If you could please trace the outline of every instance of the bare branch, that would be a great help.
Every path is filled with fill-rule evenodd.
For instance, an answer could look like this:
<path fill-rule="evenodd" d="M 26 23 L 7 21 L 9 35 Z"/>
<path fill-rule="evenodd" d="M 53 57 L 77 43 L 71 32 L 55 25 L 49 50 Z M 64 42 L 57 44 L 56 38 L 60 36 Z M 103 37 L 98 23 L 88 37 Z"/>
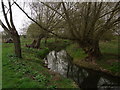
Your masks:
<path fill-rule="evenodd" d="M 43 4 L 48 7 L 52 10 L 59 14 L 62 18 L 66 19 L 64 15 L 60 13 L 55 9 L 51 7 L 47 4 L 43 2 L 40 2 Z M 61 4 L 61 3 L 62 2 L 58 3 Z"/>
<path fill-rule="evenodd" d="M 0 24 L 5 31 L 9 34 L 11 35 L 11 34 L 8 28 L 4 25 L 2 21 L 0 19 Z"/>
<path fill-rule="evenodd" d="M 6 13 L 7 15 L 10 9 L 9 7 Z M 14 1 L 11 5 L 11 8 L 14 4 Z M 17 1 L 18 0 L 16 0 L 16 1 Z"/>
<path fill-rule="evenodd" d="M 11 27 L 8 21 L 7 16 L 5 12 L 5 10 L 3 0 L 1 0 L 2 8 L 2 9 L 4 16 L 5 20 L 7 24 L 8 28 L 12 28 Z"/>
<path fill-rule="evenodd" d="M 14 25 L 13 20 L 12 12 L 11 5 L 10 1 L 8 1 L 10 12 L 10 22 L 12 26 L 14 29 L 11 30 L 16 30 Z"/>
<path fill-rule="evenodd" d="M 16 2 L 14 2 L 25 15 L 31 20 L 35 23 L 42 29 L 47 32 L 52 34 L 57 37 L 63 39 L 75 40 L 79 40 L 71 37 L 72 38 L 70 38 L 63 36 L 58 35 L 52 32 L 52 30 L 49 30 L 41 25 L 29 16 Z"/>

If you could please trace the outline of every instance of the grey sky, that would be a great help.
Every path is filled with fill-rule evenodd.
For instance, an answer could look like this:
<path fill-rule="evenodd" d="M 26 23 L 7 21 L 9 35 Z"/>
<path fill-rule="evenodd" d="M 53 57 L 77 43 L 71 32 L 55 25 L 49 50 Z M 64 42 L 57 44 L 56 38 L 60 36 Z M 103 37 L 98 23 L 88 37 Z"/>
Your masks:
<path fill-rule="evenodd" d="M 28 25 L 28 24 L 30 21 L 22 11 L 15 5 L 12 6 L 13 16 L 14 23 L 16 27 L 16 28 L 20 35 L 22 32 L 21 28 L 22 29 L 23 28 L 23 24 Z M 6 23 L 4 19 L 3 14 L 1 8 L 2 10 L 1 5 L 1 3 L 0 4 L 0 18 L 4 23 L 6 26 Z M 30 10 L 28 5 L 25 5 L 25 11 L 29 14 L 30 14 Z M 17 0 L 17 1 L 21 7 L 23 7 L 23 3 L 25 2 L 18 2 L 21 0 Z M 3 31 L 2 27 L 0 25 L 0 31 Z M 7 6 L 7 2 L 6 4 L 7 0 L 3 0 Z M 8 16 L 9 18 L 9 13 Z M 2 1 L 0 0 L 0 2 Z"/>
<path fill-rule="evenodd" d="M 16 27 L 16 28 L 20 35 L 22 32 L 21 28 L 22 29 L 23 28 L 23 24 L 28 26 L 30 23 L 28 22 L 31 22 L 21 10 L 15 5 L 12 6 L 13 15 L 14 23 Z M 108 2 L 106 1 L 110 2 L 108 1 L 117 2 L 120 0 L 69 0 L 70 3 L 71 2 L 75 2 L 78 1 L 76 2 L 81 1 L 85 1 L 83 2 L 87 1 L 85 2 L 90 1 L 94 1 L 92 2 L 97 1 L 104 1 Z M 17 4 L 18 2 L 20 6 L 23 7 L 25 1 L 27 4 L 27 2 L 36 1 L 38 0 L 17 0 Z M 2 7 L 1 9 L 1 3 L 0 4 L 0 18 L 4 23 L 5 25 L 6 23 L 4 20 L 3 13 L 1 12 L 2 10 L 1 11 Z M 51 2 L 57 2 L 62 0 L 60 0 L 40 0 L 38 1 Z M 30 15 L 30 10 L 28 5 L 24 5 L 27 7 L 24 8 L 26 12 Z M 0 25 L 0 31 L 3 31 L 2 27 Z M 8 3 L 6 2 L 9 0 L 2 0 L 7 3 L 4 4 Z M 63 0 L 64 1 L 68 1 L 68 0 Z M 0 2 L 2 1 L 0 0 Z"/>

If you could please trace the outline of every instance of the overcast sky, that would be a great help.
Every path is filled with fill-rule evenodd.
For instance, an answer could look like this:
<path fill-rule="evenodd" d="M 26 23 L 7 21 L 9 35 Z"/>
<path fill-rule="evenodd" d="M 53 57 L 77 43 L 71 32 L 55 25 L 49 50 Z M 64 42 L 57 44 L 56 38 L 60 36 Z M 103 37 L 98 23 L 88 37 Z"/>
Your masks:
<path fill-rule="evenodd" d="M 13 13 L 13 17 L 14 23 L 16 28 L 20 35 L 22 32 L 21 28 L 22 29 L 24 27 L 23 24 L 26 26 L 27 26 L 31 23 L 28 22 L 31 22 L 21 10 L 15 5 L 13 5 L 12 8 Z M 26 2 L 24 10 L 30 15 L 30 10 L 28 4 L 28 2 L 32 1 L 30 0 L 17 0 L 17 2 L 23 9 L 24 2 Z M 4 23 L 6 26 L 6 23 L 4 19 L 3 14 L 1 8 L 2 10 L 1 5 L 1 0 L 0 1 L 0 18 Z M 52 1 L 57 2 L 62 0 L 41 0 L 39 1 L 42 1 L 47 2 L 45 1 L 50 2 L 54 2 Z M 91 0 L 70 0 L 69 1 L 69 2 L 72 1 L 72 2 L 75 1 L 93 1 Z M 113 2 L 117 1 L 117 2 L 120 0 L 102 0 L 104 1 L 115 1 Z M 6 2 L 9 0 L 3 0 L 7 6 L 8 3 Z M 0 25 L 0 31 L 3 31 L 2 27 Z M 94 1 L 102 1 L 100 0 L 93 0 Z M 64 1 L 68 1 L 68 0 L 63 0 Z M 37 0 L 33 0 L 35 1 Z"/>
<path fill-rule="evenodd" d="M 23 25 L 29 26 L 27 25 L 31 24 L 29 23 L 30 21 L 22 11 L 15 5 L 13 5 L 12 8 L 13 13 L 13 17 L 14 23 L 16 28 L 20 35 L 22 32 L 22 30 L 21 30 L 24 26 Z M 4 23 L 6 26 L 6 23 L 4 19 L 3 14 L 1 8 L 2 10 L 1 5 L 1 3 L 0 4 L 0 18 Z M 26 3 L 25 6 L 25 11 L 29 14 L 30 14 L 30 10 L 28 5 Z M 20 2 L 20 0 L 17 0 L 17 1 L 22 8 L 23 8 L 24 2 Z M 7 0 L 2 0 L 4 1 L 7 6 L 9 4 L 6 2 Z M 3 31 L 2 27 L 0 25 L 0 31 Z M 9 13 L 8 16 L 9 18 Z M 0 2 L 2 1 L 0 0 Z"/>

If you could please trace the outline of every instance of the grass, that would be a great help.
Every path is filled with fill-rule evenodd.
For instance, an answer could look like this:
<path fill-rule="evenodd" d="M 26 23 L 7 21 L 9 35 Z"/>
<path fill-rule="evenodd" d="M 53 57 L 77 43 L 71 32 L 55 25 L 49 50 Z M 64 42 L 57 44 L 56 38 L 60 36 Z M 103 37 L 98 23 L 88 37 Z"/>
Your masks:
<path fill-rule="evenodd" d="M 105 42 L 101 41 L 100 44 L 100 49 L 102 54 L 102 58 L 100 60 L 96 60 L 96 62 L 94 63 L 92 63 L 84 61 L 84 59 L 87 55 L 84 52 L 79 46 L 77 43 L 71 42 L 67 40 L 58 40 L 58 42 L 55 42 L 54 39 L 52 39 L 48 40 L 47 46 L 50 51 L 54 50 L 58 51 L 62 49 L 66 49 L 69 54 L 69 55 L 73 57 L 73 63 L 74 63 L 81 66 L 89 68 L 98 70 L 102 70 L 102 71 L 104 70 L 111 73 L 115 75 L 120 75 L 120 62 L 118 60 L 119 50 L 117 49 L 119 49 L 118 45 L 119 41 L 118 43 L 118 39 L 117 36 L 114 40 L 107 42 Z"/>
<path fill-rule="evenodd" d="M 118 44 L 118 40 L 113 40 L 109 42 L 100 42 L 100 48 L 103 55 L 101 60 L 96 60 L 96 64 L 94 64 L 89 62 L 85 62 L 83 59 L 87 56 L 81 48 L 75 43 L 71 42 L 67 40 L 58 40 L 56 43 L 54 39 L 49 39 L 46 46 L 44 45 L 44 41 L 42 41 L 41 48 L 43 48 L 39 50 L 30 48 L 30 49 L 25 47 L 25 44 L 29 44 L 33 41 L 31 40 L 25 39 L 21 39 L 22 45 L 22 51 L 23 59 L 19 59 L 14 57 L 14 53 L 13 44 L 3 44 L 3 51 L 2 55 L 3 65 L 3 88 L 53 88 L 51 89 L 58 88 L 75 88 L 78 86 L 70 79 L 68 79 L 61 76 L 57 73 L 53 72 L 51 72 L 46 68 L 44 66 L 44 61 L 41 59 L 49 52 L 53 50 L 54 50 L 58 51 L 62 49 L 66 49 L 69 54 L 73 57 L 73 62 L 81 66 L 93 69 L 98 69 L 102 68 L 103 71 L 104 69 L 111 72 L 115 75 L 120 75 L 120 62 L 118 62 L 118 48 L 119 50 Z"/>
<path fill-rule="evenodd" d="M 101 42 L 100 44 L 101 52 L 105 54 L 107 54 L 118 55 L 118 40 L 111 40 L 113 41 L 105 42 Z"/>
<path fill-rule="evenodd" d="M 70 55 L 70 56 L 74 57 L 74 59 L 78 60 L 78 59 L 82 60 L 83 59 L 87 56 L 81 48 L 79 47 L 77 43 L 69 45 L 66 49 L 67 51 Z"/>
<path fill-rule="evenodd" d="M 70 79 L 65 78 L 60 75 L 57 73 L 51 72 L 46 68 L 44 67 L 44 63 L 42 59 L 38 58 L 36 55 L 37 52 L 38 54 L 38 50 L 36 49 L 29 49 L 25 47 L 24 48 L 24 43 L 22 43 L 22 45 L 23 59 L 19 59 L 15 57 L 14 58 L 14 53 L 13 44 L 5 44 L 4 42 L 3 47 L 2 59 L 3 61 L 3 81 L 2 79 L 3 88 L 52 88 L 50 89 L 59 88 L 77 88 L 77 85 Z M 23 42 L 25 41 L 21 41 Z"/>
<path fill-rule="evenodd" d="M 118 44 L 118 40 L 117 39 L 107 42 L 102 42 L 101 40 L 100 45 L 100 49 L 102 53 L 102 58 L 100 60 L 96 60 L 96 64 L 91 63 L 87 62 L 86 63 L 83 59 L 87 56 L 84 52 L 78 45 L 79 44 L 74 43 L 67 47 L 67 49 L 66 49 L 69 54 L 73 57 L 73 62 L 78 65 L 89 68 L 98 70 L 100 69 L 105 70 L 115 75 L 119 75 L 120 77 L 120 62 L 118 60 L 118 54 L 119 56 L 118 52 L 119 54 L 118 48 L 119 50 Z"/>
<path fill-rule="evenodd" d="M 66 49 L 69 54 L 69 55 L 73 57 L 73 63 L 74 63 L 81 66 L 93 69 L 100 70 L 98 69 L 103 70 L 105 70 L 112 73 L 112 74 L 116 75 L 120 75 L 120 62 L 118 60 L 119 51 L 118 48 L 119 50 L 118 44 L 119 44 L 118 40 L 117 36 L 114 40 L 107 42 L 105 42 L 101 41 L 100 44 L 100 49 L 102 54 L 102 58 L 100 60 L 96 60 L 96 63 L 92 64 L 94 63 L 91 63 L 84 61 L 84 59 L 87 55 L 84 52 L 79 46 L 77 43 L 74 43 L 67 40 L 58 40 L 56 43 L 54 39 L 49 39 L 47 44 L 46 46 L 50 51 L 54 50 L 58 51 L 62 49 Z M 42 41 L 42 47 L 44 47 L 44 41 Z"/>
<path fill-rule="evenodd" d="M 100 43 L 101 49 L 101 53 L 102 51 L 103 56 L 101 60 L 97 60 L 98 65 L 101 66 L 101 67 L 106 69 L 117 75 L 120 75 L 120 63 L 118 59 L 120 58 L 118 58 L 119 54 L 118 48 L 119 50 L 118 44 L 118 40 L 113 40 L 109 42 L 104 43 L 106 42 L 102 42 Z"/>

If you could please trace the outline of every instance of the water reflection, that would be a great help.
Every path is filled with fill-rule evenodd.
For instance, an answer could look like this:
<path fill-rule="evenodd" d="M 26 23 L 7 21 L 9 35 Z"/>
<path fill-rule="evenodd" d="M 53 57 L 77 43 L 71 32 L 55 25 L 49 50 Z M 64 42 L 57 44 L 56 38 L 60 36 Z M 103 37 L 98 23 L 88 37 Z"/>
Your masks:
<path fill-rule="evenodd" d="M 120 78 L 111 76 L 101 72 L 95 71 L 89 70 L 91 69 L 86 69 L 76 65 L 72 64 L 72 59 L 67 53 L 65 50 L 62 50 L 58 52 L 53 51 L 49 53 L 45 59 L 44 58 L 46 65 L 47 63 L 47 67 L 51 70 L 59 73 L 65 77 L 67 77 L 73 79 L 79 86 L 81 88 L 84 90 L 88 90 L 88 88 L 96 89 L 101 90 L 119 90 L 120 88 L 120 87 L 118 87 L 120 83 Z"/>

